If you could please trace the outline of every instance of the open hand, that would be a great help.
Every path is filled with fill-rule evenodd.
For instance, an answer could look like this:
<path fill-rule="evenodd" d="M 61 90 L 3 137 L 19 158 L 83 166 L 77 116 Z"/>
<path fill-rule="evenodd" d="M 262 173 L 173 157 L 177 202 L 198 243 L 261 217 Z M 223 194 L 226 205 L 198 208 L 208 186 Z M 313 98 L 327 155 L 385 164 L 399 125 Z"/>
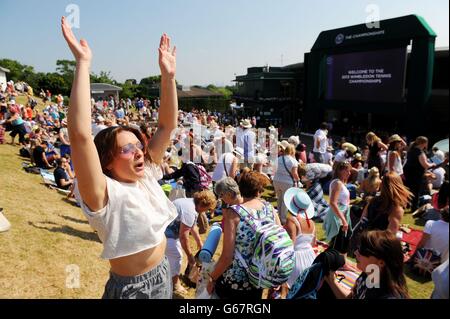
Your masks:
<path fill-rule="evenodd" d="M 78 41 L 74 35 L 70 26 L 66 20 L 64 16 L 62 16 L 61 23 L 63 35 L 68 44 L 68 45 L 74 56 L 77 62 L 89 62 L 89 64 L 92 59 L 92 53 L 90 49 L 86 40 L 82 39 L 78 42 Z"/>
<path fill-rule="evenodd" d="M 161 38 L 159 50 L 159 62 L 161 73 L 163 77 L 168 77 L 171 79 L 175 79 L 176 67 L 176 46 L 171 51 L 170 42 L 170 38 L 164 33 Z"/>

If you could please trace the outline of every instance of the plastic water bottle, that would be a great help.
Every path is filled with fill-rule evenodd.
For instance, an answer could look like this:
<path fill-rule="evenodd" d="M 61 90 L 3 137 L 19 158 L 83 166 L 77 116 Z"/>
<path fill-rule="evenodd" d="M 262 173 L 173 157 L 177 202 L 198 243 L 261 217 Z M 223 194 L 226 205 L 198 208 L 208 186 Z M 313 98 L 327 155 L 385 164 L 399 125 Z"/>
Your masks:
<path fill-rule="evenodd" d="M 221 237 L 222 233 L 222 229 L 220 223 L 214 223 L 211 227 L 209 233 L 205 242 L 199 254 L 199 260 L 203 263 L 209 263 L 214 255 Z"/>

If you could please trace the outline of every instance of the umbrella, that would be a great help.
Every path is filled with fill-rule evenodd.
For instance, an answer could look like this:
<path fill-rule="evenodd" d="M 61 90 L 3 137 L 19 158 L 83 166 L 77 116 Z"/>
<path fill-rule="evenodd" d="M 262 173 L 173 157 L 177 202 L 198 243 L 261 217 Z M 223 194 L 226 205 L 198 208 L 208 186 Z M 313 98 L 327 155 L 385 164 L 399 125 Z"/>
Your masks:
<path fill-rule="evenodd" d="M 433 147 L 433 148 L 437 148 L 443 152 L 449 152 L 449 138 L 442 140 L 436 143 Z"/>

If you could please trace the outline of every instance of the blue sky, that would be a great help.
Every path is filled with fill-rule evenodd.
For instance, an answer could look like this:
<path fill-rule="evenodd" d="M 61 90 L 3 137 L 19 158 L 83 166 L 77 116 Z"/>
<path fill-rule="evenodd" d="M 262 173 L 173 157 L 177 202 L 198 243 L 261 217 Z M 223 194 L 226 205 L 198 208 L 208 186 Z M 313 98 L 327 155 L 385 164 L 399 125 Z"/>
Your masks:
<path fill-rule="evenodd" d="M 71 55 L 61 35 L 59 21 L 69 4 L 76 4 L 80 9 L 80 29 L 75 30 L 76 34 L 87 39 L 94 53 L 93 71 L 98 73 L 102 70 L 111 71 L 112 77 L 121 82 L 129 78 L 140 79 L 147 76 L 158 74 L 157 51 L 160 36 L 164 31 L 171 36 L 178 49 L 178 61 L 177 80 L 184 85 L 204 84 L 229 85 L 236 75 L 245 74 L 247 67 L 266 65 L 276 66 L 302 62 L 304 53 L 309 51 L 320 31 L 364 23 L 367 17 L 366 8 L 370 3 L 378 5 L 381 20 L 411 14 L 418 14 L 425 18 L 438 35 L 437 47 L 449 46 L 449 0 L 312 0 L 146 0 L 121 1 L 103 0 L 0 0 L 0 28 L 4 38 L 0 47 L 0 58 L 16 59 L 22 63 L 34 66 L 37 71 L 55 71 L 56 59 L 71 59 Z"/>

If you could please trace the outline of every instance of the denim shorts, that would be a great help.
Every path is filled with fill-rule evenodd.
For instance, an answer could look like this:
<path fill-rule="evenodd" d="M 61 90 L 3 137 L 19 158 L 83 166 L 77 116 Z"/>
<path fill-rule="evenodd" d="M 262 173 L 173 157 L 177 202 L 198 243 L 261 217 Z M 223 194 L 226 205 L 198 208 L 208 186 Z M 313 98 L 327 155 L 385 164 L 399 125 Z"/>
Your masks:
<path fill-rule="evenodd" d="M 102 298 L 105 299 L 172 299 L 172 281 L 168 259 L 165 257 L 161 263 L 156 267 L 142 275 L 127 277 L 120 276 L 111 272 L 110 273 L 110 277 L 105 287 L 105 291 Z"/>

